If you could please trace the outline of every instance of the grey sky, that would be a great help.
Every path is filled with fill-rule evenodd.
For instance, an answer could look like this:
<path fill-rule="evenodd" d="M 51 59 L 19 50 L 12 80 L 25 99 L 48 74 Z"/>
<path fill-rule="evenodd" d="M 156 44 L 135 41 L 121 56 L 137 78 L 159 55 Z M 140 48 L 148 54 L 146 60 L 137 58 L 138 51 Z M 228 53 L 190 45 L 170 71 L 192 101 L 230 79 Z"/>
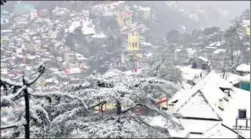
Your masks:
<path fill-rule="evenodd" d="M 193 6 L 197 5 L 205 7 L 210 7 L 226 9 L 226 10 L 230 11 L 231 15 L 235 16 L 240 15 L 241 12 L 246 9 L 250 9 L 250 1 L 177 1 L 180 5 L 187 6 Z"/>

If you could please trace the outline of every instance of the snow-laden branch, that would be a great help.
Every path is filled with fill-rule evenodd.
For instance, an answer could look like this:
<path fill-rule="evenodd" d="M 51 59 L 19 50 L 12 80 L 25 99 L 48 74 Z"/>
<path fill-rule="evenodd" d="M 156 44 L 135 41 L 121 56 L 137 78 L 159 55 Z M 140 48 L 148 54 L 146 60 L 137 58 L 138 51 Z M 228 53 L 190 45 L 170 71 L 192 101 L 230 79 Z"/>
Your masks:
<path fill-rule="evenodd" d="M 175 126 L 177 126 L 182 129 L 182 125 L 177 121 L 173 120 L 175 118 L 172 114 L 168 113 L 170 114 L 167 114 L 155 108 L 153 108 L 144 104 L 138 103 L 133 106 L 121 112 L 124 113 L 125 113 L 131 110 L 137 106 L 142 106 L 161 115 L 165 118 L 171 121 L 171 123 Z"/>
<path fill-rule="evenodd" d="M 35 112 L 36 113 L 37 113 L 41 116 L 43 116 L 43 122 L 44 120 L 47 125 L 50 121 L 49 116 L 49 115 L 43 107 L 38 105 L 32 105 L 31 108 L 31 110 Z"/>
<path fill-rule="evenodd" d="M 8 106 L 12 104 L 14 104 L 14 102 L 12 102 L 22 97 L 22 93 L 26 88 L 27 90 L 27 86 L 25 84 L 23 87 L 18 90 L 15 94 L 11 94 L 7 96 L 2 96 L 1 99 L 1 107 Z"/>
<path fill-rule="evenodd" d="M 161 131 L 166 134 L 170 137 L 170 134 L 167 128 L 160 127 L 156 126 L 153 126 L 144 121 L 142 118 L 139 117 L 135 118 L 137 117 L 132 117 L 132 119 L 140 124 L 144 124 L 145 125 L 149 128 L 156 129 L 154 130 Z"/>
<path fill-rule="evenodd" d="M 26 120 L 24 119 L 21 120 L 15 123 L 4 126 L 0 128 L 0 130 L 8 129 L 11 128 L 16 128 L 20 126 L 22 126 L 26 124 Z"/>
<path fill-rule="evenodd" d="M 44 63 L 42 64 L 38 67 L 37 72 L 38 73 L 36 77 L 33 79 L 27 82 L 27 84 L 24 84 L 29 87 L 30 86 L 36 82 L 41 76 L 45 71 L 45 68 Z M 14 86 L 18 88 L 21 88 L 23 85 L 23 83 L 19 83 L 14 81 L 12 81 L 9 79 L 8 79 L 1 77 L 1 81 L 0 79 L 1 84 L 6 84 L 10 86 Z"/>
<path fill-rule="evenodd" d="M 79 107 L 75 108 L 73 110 L 65 112 L 65 113 L 58 116 L 51 122 L 51 125 L 58 126 L 56 125 L 60 125 L 60 124 L 65 122 L 69 120 L 75 116 L 79 115 L 77 114 L 81 112 L 82 112 L 83 108 Z"/>
<path fill-rule="evenodd" d="M 10 86 L 14 86 L 22 88 L 21 87 L 24 85 L 21 83 L 17 83 L 19 82 L 12 81 L 9 79 L 8 79 L 1 77 L 1 82 L 2 84 L 6 84 Z"/>
<path fill-rule="evenodd" d="M 88 107 L 84 101 L 82 101 L 82 99 L 80 97 L 74 96 L 73 95 L 59 92 L 54 92 L 46 93 L 38 92 L 40 93 L 36 92 L 38 93 L 29 93 L 30 95 L 36 97 L 40 97 L 51 98 L 56 96 L 59 97 L 64 97 L 69 99 L 73 99 L 74 101 L 74 99 L 78 100 L 81 104 L 82 105 L 85 107 L 86 110 Z"/>

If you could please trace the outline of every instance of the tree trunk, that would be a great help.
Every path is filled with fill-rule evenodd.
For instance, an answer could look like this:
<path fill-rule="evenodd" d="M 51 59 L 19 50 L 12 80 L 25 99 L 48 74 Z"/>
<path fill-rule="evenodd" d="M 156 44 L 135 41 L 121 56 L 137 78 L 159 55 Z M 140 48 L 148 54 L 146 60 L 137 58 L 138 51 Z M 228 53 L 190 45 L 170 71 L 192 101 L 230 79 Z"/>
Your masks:
<path fill-rule="evenodd" d="M 25 117 L 26 121 L 25 128 L 25 139 L 30 139 L 30 127 L 29 122 L 30 124 L 30 115 L 29 108 L 30 110 L 29 101 L 29 96 L 28 91 L 26 88 L 24 91 L 25 105 Z"/>
<path fill-rule="evenodd" d="M 116 103 L 117 111 L 117 115 L 120 115 L 121 113 L 121 104 L 118 100 Z M 118 127 L 120 132 L 120 134 L 122 130 L 121 125 L 120 119 L 118 119 L 117 121 L 118 123 Z M 120 139 L 122 139 L 121 135 L 121 133 L 118 137 Z"/>
<path fill-rule="evenodd" d="M 116 108 L 117 114 L 118 115 L 122 114 L 121 113 L 121 105 L 119 101 L 116 102 L 116 106 L 117 110 Z"/>

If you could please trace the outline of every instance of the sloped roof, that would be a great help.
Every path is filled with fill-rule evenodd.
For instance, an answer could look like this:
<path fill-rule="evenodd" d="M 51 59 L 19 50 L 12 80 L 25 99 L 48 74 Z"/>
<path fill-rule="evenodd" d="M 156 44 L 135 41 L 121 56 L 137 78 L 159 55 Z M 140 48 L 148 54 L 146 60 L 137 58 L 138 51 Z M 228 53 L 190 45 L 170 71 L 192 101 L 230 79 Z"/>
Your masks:
<path fill-rule="evenodd" d="M 239 71 L 246 72 L 250 72 L 250 65 L 246 64 L 240 64 L 237 68 L 236 66 L 236 70 Z"/>
<path fill-rule="evenodd" d="M 239 75 L 228 72 L 226 72 L 224 76 L 225 76 L 224 79 L 233 84 L 235 84 L 239 82 L 241 78 L 241 76 Z M 223 77 L 223 74 L 225 73 L 219 73 L 219 76 L 222 77 Z"/>
<path fill-rule="evenodd" d="M 232 88 L 235 93 L 236 94 L 233 94 L 232 98 L 229 102 L 224 108 L 225 109 L 224 111 L 223 120 L 223 124 L 231 128 L 233 128 L 234 125 L 235 127 L 235 120 L 238 115 L 238 109 L 246 109 L 247 111 L 247 117 L 250 118 L 250 92 L 245 90 L 233 87 L 234 88 Z M 243 129 L 242 134 L 240 131 L 236 131 L 246 138 L 250 138 L 250 132 L 249 130 L 245 131 Z M 239 123 L 243 126 L 245 126 L 245 123 Z M 245 132 L 248 132 L 248 134 L 245 134 Z M 250 122 L 249 120 L 249 124 L 250 126 Z"/>
<path fill-rule="evenodd" d="M 242 77 L 241 76 L 241 81 L 250 82 L 250 74 L 248 74 L 246 75 Z"/>
<path fill-rule="evenodd" d="M 193 87 L 184 91 L 178 92 L 183 94 L 176 94 L 175 96 L 178 100 L 174 107 L 176 112 L 188 101 L 199 91 L 201 92 L 207 101 L 207 103 L 211 106 L 214 111 L 218 116 L 221 120 L 222 114 L 222 113 L 215 105 L 216 102 L 218 102 L 218 100 L 224 97 L 224 92 L 221 91 L 219 87 L 226 86 L 232 87 L 230 86 L 232 85 L 225 80 L 221 78 L 213 71 L 212 71 L 197 84 Z M 174 101 L 176 100 L 172 99 L 170 100 Z M 178 99 L 177 97 L 178 95 L 179 97 Z"/>
<path fill-rule="evenodd" d="M 219 124 L 213 128 L 202 135 L 200 138 L 237 138 L 239 134 L 230 128 L 221 123 L 217 123 Z"/>

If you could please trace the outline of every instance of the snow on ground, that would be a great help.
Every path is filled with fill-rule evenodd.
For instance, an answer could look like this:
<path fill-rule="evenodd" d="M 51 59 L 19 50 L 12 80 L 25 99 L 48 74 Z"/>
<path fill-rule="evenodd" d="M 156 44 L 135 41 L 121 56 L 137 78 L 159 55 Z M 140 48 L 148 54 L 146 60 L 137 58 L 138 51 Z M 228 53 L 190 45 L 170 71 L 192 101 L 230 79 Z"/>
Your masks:
<path fill-rule="evenodd" d="M 177 68 L 179 68 L 181 70 L 183 78 L 187 80 L 191 80 L 195 78 L 197 75 L 199 77 L 202 72 L 203 77 L 205 75 L 205 71 L 201 69 L 194 69 L 190 67 L 192 66 L 177 66 Z"/>
<path fill-rule="evenodd" d="M 250 72 L 250 65 L 248 64 L 242 64 L 237 67 L 236 68 L 237 71 L 248 72 Z"/>
<path fill-rule="evenodd" d="M 137 75 L 141 73 L 142 69 L 137 69 L 137 72 L 133 72 L 132 70 L 123 72 L 124 74 L 129 75 Z"/>
<path fill-rule="evenodd" d="M 119 70 L 115 69 L 110 69 L 102 75 L 105 77 L 110 77 L 123 74 L 124 73 Z"/>

